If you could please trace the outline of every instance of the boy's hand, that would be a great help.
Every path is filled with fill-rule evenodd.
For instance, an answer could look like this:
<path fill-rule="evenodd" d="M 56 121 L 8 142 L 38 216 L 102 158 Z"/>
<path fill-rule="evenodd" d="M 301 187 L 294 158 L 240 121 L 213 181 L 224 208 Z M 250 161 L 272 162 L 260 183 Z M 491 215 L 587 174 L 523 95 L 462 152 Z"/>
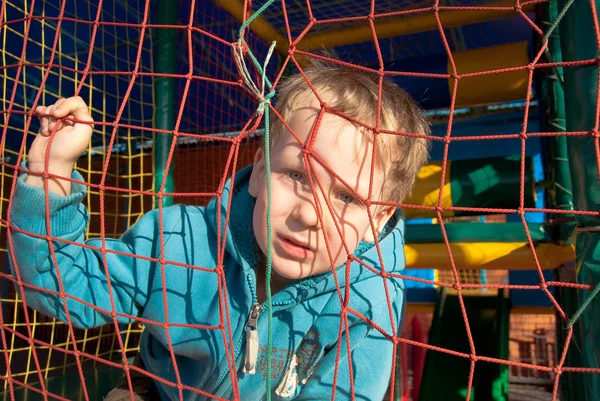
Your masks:
<path fill-rule="evenodd" d="M 32 144 L 28 154 L 28 167 L 31 172 L 44 172 L 46 153 L 51 134 L 55 132 L 51 140 L 48 158 L 48 173 L 64 177 L 69 177 L 77 160 L 87 149 L 93 130 L 93 120 L 89 113 L 87 106 L 81 97 L 76 96 L 65 99 L 60 99 L 51 106 L 38 106 L 35 110 L 35 114 L 39 117 L 41 125 L 38 135 Z M 64 196 L 70 194 L 70 182 L 57 179 L 51 179 L 48 184 L 51 191 Z M 27 180 L 27 184 L 43 187 L 43 177 L 30 175 Z M 63 118 L 69 118 L 79 121 L 59 120 Z"/>

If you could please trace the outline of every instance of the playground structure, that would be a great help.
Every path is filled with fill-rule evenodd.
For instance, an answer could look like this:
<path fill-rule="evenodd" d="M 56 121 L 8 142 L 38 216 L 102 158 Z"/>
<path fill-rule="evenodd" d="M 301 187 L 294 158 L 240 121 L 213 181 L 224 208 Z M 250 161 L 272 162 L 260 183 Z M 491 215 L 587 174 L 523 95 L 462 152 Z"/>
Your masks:
<path fill-rule="evenodd" d="M 422 170 L 413 196 L 402 205 L 408 220 L 406 235 L 408 306 L 403 331 L 398 335 L 398 373 L 392 379 L 390 398 L 407 400 L 468 399 L 518 400 L 512 389 L 536 390 L 548 399 L 593 400 L 600 389 L 600 359 L 595 348 L 600 331 L 594 318 L 599 302 L 594 297 L 577 319 L 576 311 L 585 304 L 600 278 L 596 264 L 598 205 L 598 50 L 600 39 L 595 2 L 478 2 L 418 3 L 378 2 L 345 0 L 332 5 L 312 0 L 310 9 L 277 1 L 260 13 L 245 32 L 245 40 L 258 59 L 263 61 L 270 43 L 275 39 L 277 56 L 267 68 L 268 77 L 289 74 L 322 46 L 334 51 L 342 61 L 389 74 L 428 110 L 433 130 L 432 162 Z M 237 145 L 237 167 L 247 166 L 262 138 L 262 129 L 246 132 L 258 103 L 243 87 L 230 51 L 242 24 L 265 3 L 221 0 L 213 2 L 115 1 L 92 5 L 87 1 L 22 3 L 3 0 L 0 15 L 3 43 L 3 119 L 0 210 L 2 214 L 1 248 L 4 253 L 10 226 L 11 190 L 18 168 L 37 129 L 30 115 L 33 107 L 77 92 L 87 101 L 97 123 L 91 147 L 76 167 L 91 185 L 86 200 L 91 216 L 88 236 L 117 237 L 146 211 L 173 203 L 206 204 L 232 170 L 231 159 Z M 25 308 L 3 259 L 1 332 L 4 357 L 0 361 L 4 399 L 99 399 L 122 374 L 123 356 L 133 357 L 142 324 L 79 331 Z M 85 393 L 79 377 L 85 377 Z M 238 145 L 232 140 L 244 136 Z"/>

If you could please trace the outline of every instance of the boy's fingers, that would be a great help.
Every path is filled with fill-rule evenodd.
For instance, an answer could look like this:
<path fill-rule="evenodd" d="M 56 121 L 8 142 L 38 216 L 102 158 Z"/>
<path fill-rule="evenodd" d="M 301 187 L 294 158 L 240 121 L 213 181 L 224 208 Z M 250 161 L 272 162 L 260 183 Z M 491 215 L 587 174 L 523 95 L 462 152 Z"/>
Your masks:
<path fill-rule="evenodd" d="M 41 124 L 41 131 L 42 135 L 46 136 L 50 135 L 50 130 L 49 132 L 50 126 L 50 118 L 48 117 L 42 117 L 40 118 Z M 44 114 L 48 115 L 52 115 L 53 105 L 50 106 L 45 108 Z"/>
<path fill-rule="evenodd" d="M 44 135 L 49 136 L 53 130 L 56 119 L 52 117 L 44 117 L 45 123 L 46 124 L 42 124 L 46 127 L 43 131 Z M 50 105 L 52 106 L 47 107 L 46 114 L 52 116 L 54 111 L 56 108 L 55 104 Z"/>
<path fill-rule="evenodd" d="M 71 115 L 77 120 L 85 122 L 93 122 L 93 120 L 89 113 L 87 106 L 81 97 L 76 96 L 65 99 L 66 98 L 60 98 L 53 104 L 47 107 L 43 106 L 36 106 L 35 113 L 39 115 L 46 115 L 52 117 L 39 117 L 41 127 L 39 132 L 45 136 L 49 136 L 53 130 L 57 131 L 63 128 L 63 123 L 57 120 Z M 74 124 L 72 121 L 70 124 Z"/>
<path fill-rule="evenodd" d="M 48 114 L 52 116 L 47 118 L 48 122 L 47 131 L 47 135 L 51 135 L 54 132 L 58 131 L 62 129 L 64 125 L 62 121 L 55 117 L 56 110 L 59 106 L 59 102 L 61 102 L 61 100 L 58 101 L 53 105 L 48 108 Z"/>
<path fill-rule="evenodd" d="M 42 136 L 47 136 L 48 134 L 48 118 L 44 117 L 43 117 L 41 118 L 40 119 L 40 134 L 44 135 Z"/>
<path fill-rule="evenodd" d="M 49 114 L 48 111 L 51 108 L 55 108 L 66 100 L 66 99 L 61 97 L 53 104 L 49 106 L 40 105 L 35 108 L 34 113 L 35 114 Z"/>
<path fill-rule="evenodd" d="M 60 121 L 52 117 L 49 118 L 48 131 L 48 135 L 52 134 L 52 132 L 57 131 L 58 131 L 63 128 L 63 123 Z"/>
<path fill-rule="evenodd" d="M 35 114 L 37 115 L 40 122 L 40 126 L 39 133 L 45 135 L 47 128 L 47 124 L 48 122 L 46 117 L 42 117 L 42 115 L 46 114 L 46 111 L 47 107 L 43 106 L 37 106 L 35 110 Z"/>
<path fill-rule="evenodd" d="M 75 96 L 76 97 L 71 97 L 63 100 L 56 103 L 52 113 L 51 114 L 56 118 L 61 118 L 65 117 L 70 114 L 71 114 L 79 108 L 84 107 L 87 111 L 87 106 L 81 97 Z"/>
<path fill-rule="evenodd" d="M 58 106 L 59 106 L 67 99 L 61 98 L 59 98 L 54 104 L 54 109 L 58 108 Z"/>
<path fill-rule="evenodd" d="M 85 103 L 83 107 L 81 107 L 77 108 L 73 113 L 73 117 L 77 120 L 85 122 L 93 122 L 93 120 L 89 113 L 89 111 Z M 91 128 L 93 128 L 93 125 L 90 125 Z"/>

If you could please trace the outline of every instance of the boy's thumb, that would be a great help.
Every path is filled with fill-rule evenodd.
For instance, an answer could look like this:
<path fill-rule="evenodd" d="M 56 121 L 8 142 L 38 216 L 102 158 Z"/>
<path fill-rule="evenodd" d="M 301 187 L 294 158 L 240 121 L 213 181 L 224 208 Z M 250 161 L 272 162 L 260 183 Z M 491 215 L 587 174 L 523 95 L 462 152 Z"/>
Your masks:
<path fill-rule="evenodd" d="M 56 118 L 61 118 L 66 116 L 70 113 L 69 112 L 66 108 L 61 105 L 57 106 L 55 106 L 55 107 L 52 111 L 53 116 Z"/>
<path fill-rule="evenodd" d="M 77 120 L 85 122 L 93 122 L 93 120 L 89 113 L 89 110 L 85 107 L 78 107 L 73 113 L 73 117 Z"/>

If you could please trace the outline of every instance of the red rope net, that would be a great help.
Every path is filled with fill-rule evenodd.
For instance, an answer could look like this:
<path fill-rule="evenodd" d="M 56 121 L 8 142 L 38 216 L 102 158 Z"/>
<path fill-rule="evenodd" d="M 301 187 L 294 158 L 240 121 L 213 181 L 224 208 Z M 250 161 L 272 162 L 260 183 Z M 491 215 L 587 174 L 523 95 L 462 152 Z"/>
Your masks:
<path fill-rule="evenodd" d="M 237 383 L 242 373 L 241 356 L 233 339 L 237 322 L 231 320 L 232 296 L 226 285 L 228 278 L 224 264 L 229 224 L 235 224 L 228 211 L 224 217 L 217 208 L 218 233 L 210 251 L 217 255 L 215 266 L 199 266 L 184 260 L 171 260 L 165 257 L 166 231 L 163 200 L 172 195 L 177 203 L 205 206 L 213 196 L 222 203 L 226 181 L 244 166 L 251 163 L 262 133 L 262 119 L 254 113 L 259 102 L 242 80 L 230 53 L 241 23 L 210 2 L 182 3 L 178 25 L 155 24 L 150 2 L 76 2 L 75 9 L 64 0 L 57 6 L 32 1 L 25 5 L 3 0 L 0 21 L 4 39 L 18 37 L 18 55 L 5 42 L 3 74 L 2 196 L 2 240 L 14 265 L 14 274 L 2 272 L 2 282 L 16 289 L 16 297 L 8 290 L 2 294 L 3 313 L 0 327 L 5 369 L 1 377 L 11 399 L 20 399 L 24 389 L 45 399 L 69 399 L 67 393 L 56 393 L 48 379 L 52 365 L 72 366 L 80 384 L 80 399 L 95 400 L 98 394 L 87 389 L 91 381 L 88 366 L 91 360 L 99 372 L 105 365 L 123 372 L 132 391 L 132 376 L 141 374 L 171 388 L 180 400 L 195 394 L 212 399 L 245 399 Z M 457 294 L 469 348 L 467 353 L 427 344 L 426 334 L 416 326 L 429 324 L 427 317 L 399 319 L 394 313 L 390 295 L 386 293 L 387 313 L 384 324 L 353 308 L 350 299 L 350 262 L 335 274 L 339 309 L 334 372 L 349 370 L 349 382 L 343 396 L 333 384 L 330 399 L 355 398 L 354 389 L 362 377 L 353 377 L 353 360 L 341 361 L 340 355 L 353 347 L 346 335 L 350 320 L 363 322 L 393 345 L 391 380 L 386 397 L 408 396 L 406 372 L 411 364 L 396 356 L 435 351 L 471 361 L 464 398 L 471 399 L 476 366 L 487 363 L 510 366 L 513 371 L 539 372 L 552 382 L 552 400 L 557 399 L 559 380 L 564 372 L 600 373 L 600 369 L 564 366 L 574 329 L 567 330 L 563 349 L 552 350 L 552 355 L 523 362 L 482 356 L 473 340 L 464 294 L 474 290 L 525 290 L 544 293 L 551 302 L 559 320 L 569 320 L 551 289 L 561 287 L 590 290 L 592 286 L 546 280 L 525 213 L 540 212 L 556 215 L 597 215 L 594 211 L 525 206 L 526 140 L 537 137 L 584 136 L 590 132 L 527 132 L 535 73 L 561 67 L 596 65 L 595 59 L 572 62 L 548 62 L 543 56 L 548 44 L 543 41 L 527 65 L 460 74 L 454 60 L 455 51 L 449 42 L 443 15 L 453 12 L 513 14 L 523 19 L 540 41 L 546 32 L 528 10 L 544 2 L 534 1 L 502 5 L 443 5 L 437 2 L 412 7 L 391 2 L 342 2 L 339 8 L 308 0 L 302 7 L 281 0 L 265 11 L 264 20 L 279 29 L 281 56 L 266 70 L 276 89 L 286 70 L 304 71 L 307 58 L 320 59 L 377 77 L 381 92 L 384 78 L 409 77 L 449 80 L 451 89 L 446 134 L 442 136 L 380 130 L 380 103 L 377 107 L 377 120 L 372 127 L 322 103 L 315 131 L 324 114 L 337 114 L 382 136 L 393 135 L 427 139 L 444 145 L 437 205 L 385 202 L 359 193 L 344 183 L 366 205 L 370 226 L 374 227 L 372 209 L 378 205 L 423 210 L 437 217 L 450 270 L 438 280 L 423 279 L 379 269 L 352 255 L 347 259 L 380 276 L 386 290 L 390 280 L 401 279 L 450 289 Z M 29 232 L 12 223 L 13 196 L 31 140 L 36 133 L 34 111 L 37 105 L 53 103 L 58 96 L 81 95 L 90 106 L 96 127 L 89 150 L 76 165 L 84 179 L 70 182 L 87 187 L 90 194 L 84 201 L 92 214 L 87 236 L 101 240 L 88 244 L 52 235 L 51 209 L 46 192 L 44 232 Z M 36 284 L 19 266 L 14 237 L 23 234 L 47 243 L 53 266 L 60 266 L 56 244 L 85 248 L 99 255 L 101 273 L 111 278 L 109 259 L 117 255 L 157 265 L 165 319 L 160 322 L 118 311 L 112 280 L 105 282 L 109 308 L 78 298 L 64 282 L 65 272 L 55 267 L 56 291 Z M 532 285 L 506 284 L 502 277 L 495 283 L 469 283 L 458 264 L 446 228 L 448 211 L 481 214 L 518 214 L 540 283 Z M 486 141 L 499 139 L 520 141 L 520 203 L 510 208 L 442 206 L 450 145 L 461 146 L 462 141 Z M 458 114 L 457 95 L 465 79 L 519 71 L 528 72 L 522 132 L 474 136 L 453 135 L 454 118 Z M 428 16 L 447 57 L 450 72 L 442 74 L 392 71 L 389 67 L 378 37 L 377 23 L 391 19 Z M 171 333 L 182 329 L 206 333 L 222 342 L 232 392 L 224 398 L 184 383 Z M 170 321 L 167 288 L 171 268 L 207 275 L 219 285 L 214 305 L 215 325 Z M 326 37 L 337 28 L 357 25 L 369 30 L 378 65 L 372 68 L 302 50 L 302 40 L 317 31 Z M 159 251 L 149 256 L 106 247 L 110 238 L 120 235 L 157 201 Z M 162 329 L 173 375 L 171 380 L 127 361 L 135 352 L 141 327 Z M 152 83 L 161 77 L 177 80 L 176 113 L 173 131 L 152 128 Z M 159 29 L 176 29 L 179 40 L 177 73 L 155 73 L 151 54 L 158 49 L 151 36 Z M 172 137 L 166 168 L 175 170 L 176 193 L 165 193 L 164 182 L 153 187 L 151 147 L 158 136 Z M 54 296 L 64 308 L 65 327 L 29 310 L 26 293 L 33 291 Z M 90 313 L 97 311 L 113 324 L 107 328 L 79 330 L 69 306 L 77 304 Z M 303 146 L 305 166 L 313 170 L 320 166 L 337 175 L 312 149 L 315 136 Z M 268 48 L 253 25 L 245 36 L 249 46 L 262 61 Z M 316 201 L 316 216 L 322 224 L 335 211 L 325 195 L 323 202 Z M 318 174 L 308 176 L 314 201 L 325 191 Z M 245 1 L 242 13 L 244 20 L 261 5 Z M 123 39 L 135 44 L 122 52 Z M 71 39 L 73 48 L 65 49 L 64 40 Z M 370 184 L 377 163 L 372 159 Z M 378 259 L 385 260 L 376 240 Z M 273 119 L 282 118 L 272 105 Z M 421 380 L 414 371 L 413 386 Z M 343 286 L 336 281 L 346 274 Z M 596 21 L 595 2 L 590 3 Z M 307 84 L 319 95 L 309 79 Z"/>

